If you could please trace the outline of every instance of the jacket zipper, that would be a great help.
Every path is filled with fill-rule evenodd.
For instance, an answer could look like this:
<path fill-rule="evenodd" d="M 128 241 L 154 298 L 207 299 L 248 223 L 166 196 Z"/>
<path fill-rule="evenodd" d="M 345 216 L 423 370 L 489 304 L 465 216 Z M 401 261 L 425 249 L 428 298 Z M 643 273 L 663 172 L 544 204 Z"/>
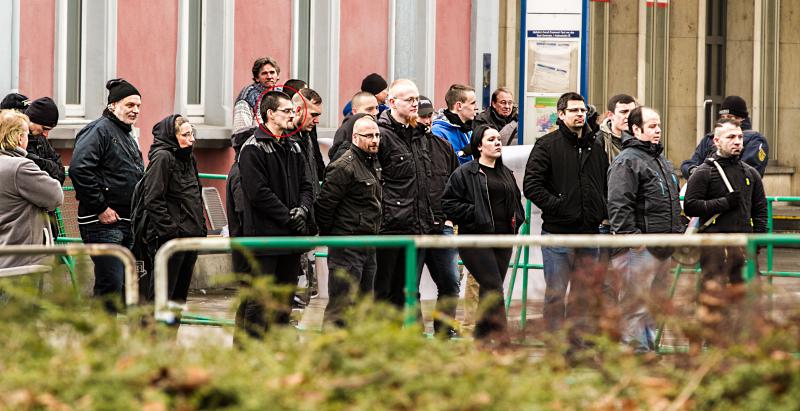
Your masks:
<path fill-rule="evenodd" d="M 483 172 L 484 171 L 479 169 L 480 175 L 481 173 L 484 177 L 484 186 L 486 195 L 486 199 L 490 214 L 490 222 L 492 229 L 492 233 L 494 233 L 495 229 L 493 213 L 493 211 L 491 207 L 491 202 L 489 194 L 488 185 L 488 176 Z"/>

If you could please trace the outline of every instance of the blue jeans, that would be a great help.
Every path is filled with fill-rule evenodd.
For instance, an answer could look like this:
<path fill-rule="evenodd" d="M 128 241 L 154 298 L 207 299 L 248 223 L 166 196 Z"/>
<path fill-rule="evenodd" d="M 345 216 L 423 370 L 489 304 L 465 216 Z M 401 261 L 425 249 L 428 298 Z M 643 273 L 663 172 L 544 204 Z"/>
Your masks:
<path fill-rule="evenodd" d="M 660 306 L 667 294 L 670 280 L 669 271 L 671 259 L 661 260 L 655 257 L 646 249 L 632 249 L 613 258 L 611 264 L 613 269 L 620 274 L 620 288 L 619 303 L 622 317 L 621 322 L 622 339 L 623 343 L 633 345 L 635 352 L 647 352 L 655 349 L 655 337 L 657 325 L 649 310 L 647 305 Z"/>
<path fill-rule="evenodd" d="M 546 284 L 543 314 L 548 332 L 558 332 L 563 326 L 567 315 L 566 292 L 575 271 L 577 267 L 587 266 L 598 261 L 598 249 L 594 248 L 542 247 L 544 279 Z M 578 290 L 574 283 L 570 293 L 582 292 L 585 290 Z M 542 230 L 542 235 L 550 235 L 547 231 Z"/>
<path fill-rule="evenodd" d="M 120 297 L 124 302 L 124 268 L 122 262 L 116 257 L 99 256 L 91 258 L 94 264 L 95 277 L 94 296 L 105 299 L 106 308 L 111 312 L 116 312 L 119 306 Z M 104 224 L 96 223 L 80 225 L 80 234 L 84 243 L 119 244 L 129 249 L 133 248 L 133 236 L 129 221 L 119 221 L 112 224 Z"/>
<path fill-rule="evenodd" d="M 458 263 L 458 250 L 454 248 L 433 248 L 421 250 L 418 262 L 418 272 L 421 277 L 423 264 L 427 266 L 433 281 L 436 285 L 438 290 L 438 294 L 436 311 L 443 314 L 451 319 L 455 319 L 460 288 L 460 281 L 457 263 Z M 453 227 L 444 225 L 442 235 L 449 236 L 454 236 L 454 231 Z M 437 331 L 442 326 L 441 322 L 434 319 L 434 327 Z"/>

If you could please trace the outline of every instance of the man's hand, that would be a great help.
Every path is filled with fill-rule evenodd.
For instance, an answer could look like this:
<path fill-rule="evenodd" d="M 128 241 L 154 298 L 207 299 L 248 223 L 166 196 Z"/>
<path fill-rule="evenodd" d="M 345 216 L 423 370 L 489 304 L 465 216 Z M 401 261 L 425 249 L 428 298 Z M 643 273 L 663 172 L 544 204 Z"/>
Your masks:
<path fill-rule="evenodd" d="M 291 209 L 289 212 L 290 219 L 288 224 L 291 229 L 301 234 L 305 234 L 306 228 L 307 210 L 302 206 Z"/>
<path fill-rule="evenodd" d="M 105 211 L 98 215 L 98 218 L 101 224 L 112 224 L 119 221 L 119 216 L 113 208 L 108 207 Z"/>

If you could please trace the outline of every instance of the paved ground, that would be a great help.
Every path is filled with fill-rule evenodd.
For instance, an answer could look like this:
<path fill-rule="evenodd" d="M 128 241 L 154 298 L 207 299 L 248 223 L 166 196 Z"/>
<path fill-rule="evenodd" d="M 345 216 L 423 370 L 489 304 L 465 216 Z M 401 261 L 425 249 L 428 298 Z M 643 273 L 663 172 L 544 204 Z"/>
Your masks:
<path fill-rule="evenodd" d="M 233 320 L 236 291 L 232 289 L 224 289 L 191 293 L 189 301 L 189 311 L 193 313 L 222 319 Z M 218 344 L 228 346 L 232 345 L 232 329 L 228 327 L 220 327 L 193 325 L 181 325 L 179 332 L 179 341 L 183 344 Z M 773 285 L 774 296 L 772 301 L 774 305 L 773 316 L 785 316 L 789 311 L 800 312 L 800 278 L 775 278 Z M 313 299 L 308 307 L 303 311 L 294 312 L 300 329 L 319 330 L 322 325 L 324 310 L 327 300 L 323 299 Z M 679 279 L 677 288 L 675 305 L 679 307 L 682 315 L 692 315 L 696 275 L 686 272 Z M 542 300 L 528 300 L 524 334 L 530 339 L 535 340 L 540 334 L 543 327 L 541 314 L 542 310 Z M 791 249 L 775 250 L 775 271 L 800 271 L 800 254 Z M 521 305 L 519 300 L 514 300 L 509 315 L 509 324 L 513 331 L 520 331 Z M 422 302 L 423 316 L 426 320 L 426 330 L 432 332 L 432 322 L 429 317 L 435 301 L 426 300 Z M 668 328 L 664 338 L 664 345 L 681 345 L 687 342 L 681 338 L 671 333 Z M 459 321 L 464 321 L 463 299 L 457 314 Z M 767 267 L 763 260 L 760 267 Z M 765 260 L 764 252 L 760 259 Z"/>

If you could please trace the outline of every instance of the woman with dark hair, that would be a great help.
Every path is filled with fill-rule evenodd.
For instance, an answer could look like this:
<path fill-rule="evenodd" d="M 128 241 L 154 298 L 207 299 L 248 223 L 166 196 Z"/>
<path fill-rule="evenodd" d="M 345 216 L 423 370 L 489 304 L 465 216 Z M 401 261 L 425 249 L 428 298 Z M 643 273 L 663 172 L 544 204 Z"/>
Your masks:
<path fill-rule="evenodd" d="M 525 217 L 518 186 L 511 170 L 503 165 L 501 136 L 497 130 L 486 126 L 475 128 L 469 144 L 475 159 L 462 165 L 450 176 L 442 202 L 444 212 L 459 228 L 459 234 L 516 234 Z M 503 304 L 503 285 L 513 248 L 458 248 L 465 266 L 480 285 L 480 302 L 483 314 L 475 327 L 475 337 L 479 339 L 494 338 L 502 342 L 506 340 L 506 316 Z"/>
<path fill-rule="evenodd" d="M 148 154 L 149 164 L 142 182 L 142 200 L 149 220 L 144 236 L 135 235 L 147 242 L 147 247 L 151 261 L 159 247 L 171 239 L 187 237 L 205 237 L 207 232 L 202 203 L 201 188 L 195 159 L 192 152 L 194 141 L 194 130 L 187 118 L 174 114 L 163 119 L 153 127 L 153 143 Z M 197 257 L 197 252 L 181 252 L 171 257 L 168 263 L 168 296 L 171 301 L 186 302 L 193 270 Z M 154 289 L 145 296 L 152 300 Z"/>

